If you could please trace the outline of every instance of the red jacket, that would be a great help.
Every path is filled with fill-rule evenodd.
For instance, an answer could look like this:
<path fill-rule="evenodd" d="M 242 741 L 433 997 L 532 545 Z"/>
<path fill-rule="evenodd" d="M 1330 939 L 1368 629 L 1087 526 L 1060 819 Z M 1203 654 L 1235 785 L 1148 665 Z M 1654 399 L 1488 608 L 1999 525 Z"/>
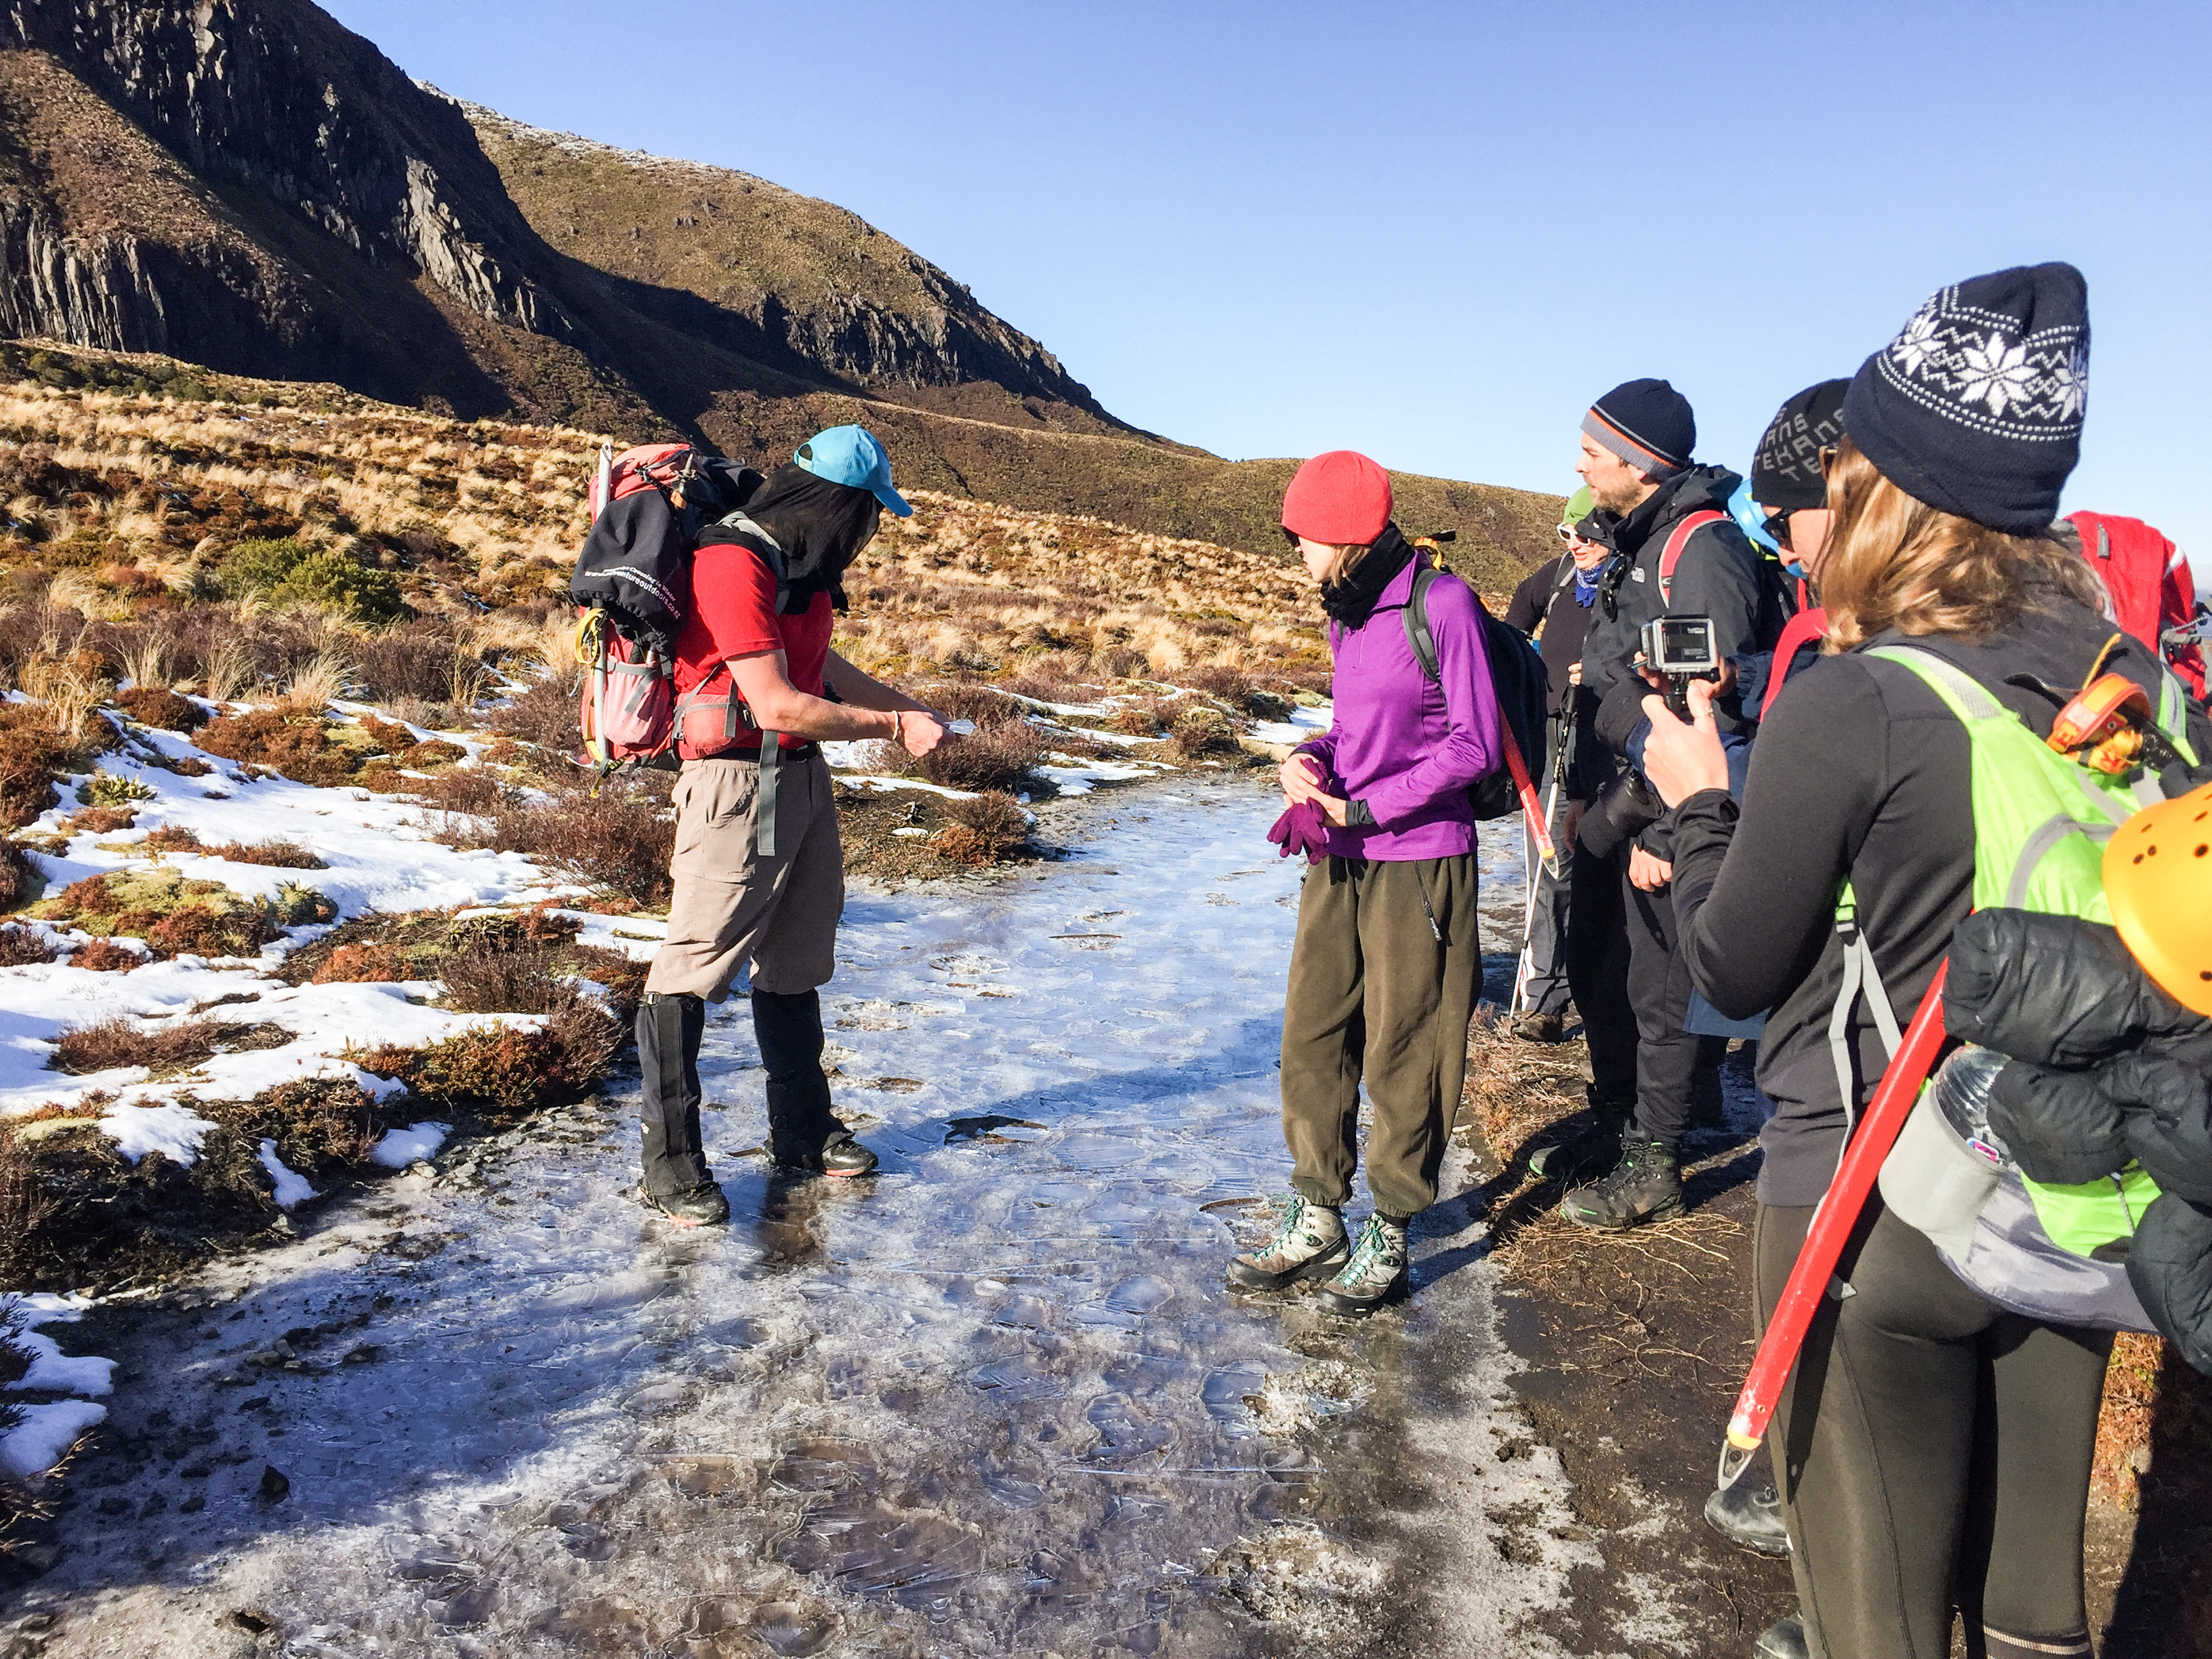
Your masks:
<path fill-rule="evenodd" d="M 2195 644 L 2169 647 L 2160 646 L 2160 634 L 2192 619 L 2196 603 L 2192 577 L 2186 558 L 2155 528 L 2137 519 L 2084 511 L 2069 516 L 2081 538 L 2082 553 L 2106 587 L 2118 625 L 2156 652 L 2199 701 L 2206 695 L 2206 665 L 2202 649 Z"/>

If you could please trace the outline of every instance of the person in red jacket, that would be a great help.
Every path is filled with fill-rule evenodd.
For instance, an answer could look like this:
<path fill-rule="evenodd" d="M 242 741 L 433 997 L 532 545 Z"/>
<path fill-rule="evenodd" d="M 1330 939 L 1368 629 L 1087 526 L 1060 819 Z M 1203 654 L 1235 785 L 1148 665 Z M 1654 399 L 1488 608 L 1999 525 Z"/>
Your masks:
<path fill-rule="evenodd" d="M 726 1222 L 729 1209 L 701 1146 L 698 1060 L 708 1001 L 722 1002 L 741 972 L 750 971 L 751 1016 L 765 1070 L 769 1157 L 777 1167 L 849 1178 L 872 1171 L 878 1160 L 835 1115 L 820 1059 L 823 1039 L 817 988 L 830 977 L 843 896 L 842 859 L 823 739 L 890 738 L 917 756 L 931 751 L 947 734 L 941 717 L 848 664 L 830 646 L 844 570 L 874 533 L 882 509 L 908 515 L 881 445 L 864 428 L 851 425 L 819 433 L 773 474 L 741 512 L 703 530 L 693 565 L 690 610 L 676 641 L 679 772 L 674 796 L 678 816 L 668 930 L 652 964 L 635 1024 L 642 1080 L 644 1202 L 685 1226 Z"/>

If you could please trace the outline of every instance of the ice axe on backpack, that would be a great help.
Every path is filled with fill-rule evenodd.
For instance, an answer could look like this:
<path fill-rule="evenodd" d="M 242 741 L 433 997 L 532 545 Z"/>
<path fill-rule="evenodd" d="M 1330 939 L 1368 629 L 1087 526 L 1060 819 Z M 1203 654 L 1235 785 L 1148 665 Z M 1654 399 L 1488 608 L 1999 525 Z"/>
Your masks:
<path fill-rule="evenodd" d="M 1941 963 L 1884 1073 L 1817 1211 L 1756 1352 L 1731 1416 L 1720 1459 L 1717 1484 L 1725 1491 L 1739 1478 L 1763 1440 L 1814 1316 L 1834 1278 L 1837 1264 L 1946 1037 L 1942 994 L 1949 963 Z"/>

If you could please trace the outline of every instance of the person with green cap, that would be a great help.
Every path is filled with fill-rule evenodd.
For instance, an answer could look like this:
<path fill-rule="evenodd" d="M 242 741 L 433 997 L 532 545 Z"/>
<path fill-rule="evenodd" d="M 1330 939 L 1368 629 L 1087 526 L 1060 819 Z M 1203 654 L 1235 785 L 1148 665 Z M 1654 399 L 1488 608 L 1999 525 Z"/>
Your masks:
<path fill-rule="evenodd" d="M 1548 763 L 1539 778 L 1553 839 L 1564 848 L 1562 827 L 1571 808 L 1559 762 L 1567 751 L 1581 659 L 1599 580 L 1613 551 L 1590 519 L 1595 504 L 1587 484 L 1569 497 L 1556 530 L 1564 545 L 1559 556 L 1530 573 L 1516 589 L 1505 615 L 1506 623 L 1537 641 L 1549 680 Z M 1553 1044 L 1564 1040 L 1571 996 L 1565 953 L 1572 885 L 1568 867 L 1548 869 L 1539 858 L 1533 836 L 1524 832 L 1530 900 L 1527 914 L 1526 939 L 1516 978 L 1512 1030 L 1525 1041 Z"/>

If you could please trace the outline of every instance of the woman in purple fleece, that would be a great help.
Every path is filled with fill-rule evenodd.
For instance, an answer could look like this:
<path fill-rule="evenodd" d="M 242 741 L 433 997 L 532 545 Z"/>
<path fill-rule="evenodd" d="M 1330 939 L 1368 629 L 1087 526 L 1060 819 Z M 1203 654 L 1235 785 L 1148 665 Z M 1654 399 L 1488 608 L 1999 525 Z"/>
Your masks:
<path fill-rule="evenodd" d="M 1455 575 L 1440 574 L 1425 595 L 1440 673 L 1432 682 L 1415 658 L 1403 621 L 1419 557 L 1393 523 L 1389 476 L 1368 457 L 1340 450 L 1307 461 L 1285 492 L 1282 526 L 1320 586 L 1333 647 L 1334 720 L 1329 731 L 1294 750 L 1280 771 L 1287 806 L 1316 817 L 1324 847 L 1305 876 L 1286 998 L 1281 1072 L 1285 1136 L 1294 1158 L 1293 1193 L 1277 1236 L 1229 1267 L 1233 1283 L 1264 1289 L 1325 1277 L 1320 1299 L 1332 1312 L 1358 1316 L 1408 1293 L 1407 1219 L 1435 1200 L 1437 1178 L 1463 1082 L 1467 1030 L 1480 983 L 1475 830 L 1467 789 L 1503 762 L 1499 719 L 1475 597 Z M 1373 1210 L 1354 1243 L 1341 1217 L 1357 1161 L 1358 1091 L 1364 1079 L 1374 1108 L 1366 1170 Z"/>

